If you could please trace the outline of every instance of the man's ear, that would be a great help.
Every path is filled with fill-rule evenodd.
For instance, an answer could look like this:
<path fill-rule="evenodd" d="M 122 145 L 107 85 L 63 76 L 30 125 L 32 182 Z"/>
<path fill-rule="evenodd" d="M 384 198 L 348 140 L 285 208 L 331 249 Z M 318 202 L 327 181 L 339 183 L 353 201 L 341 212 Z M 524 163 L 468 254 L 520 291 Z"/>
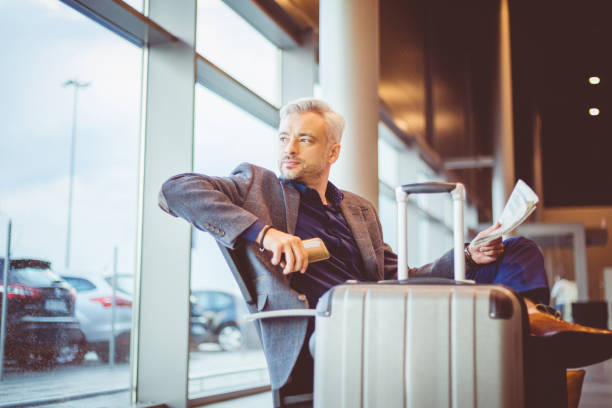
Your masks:
<path fill-rule="evenodd" d="M 331 164 L 335 163 L 338 159 L 340 153 L 341 145 L 337 143 L 330 148 L 329 153 L 328 162 Z"/>

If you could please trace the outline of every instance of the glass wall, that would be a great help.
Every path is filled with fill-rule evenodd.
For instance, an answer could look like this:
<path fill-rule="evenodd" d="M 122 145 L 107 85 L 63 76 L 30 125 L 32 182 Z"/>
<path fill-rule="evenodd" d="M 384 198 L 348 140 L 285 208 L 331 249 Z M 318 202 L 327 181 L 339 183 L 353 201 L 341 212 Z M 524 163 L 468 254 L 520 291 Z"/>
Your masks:
<path fill-rule="evenodd" d="M 246 305 L 230 271 L 220 252 L 216 242 L 208 233 L 193 229 L 191 287 L 193 301 L 189 366 L 189 399 L 248 387 L 268 384 L 267 367 L 254 324 L 244 322 L 243 317 L 247 312 Z M 214 176 L 227 176 L 240 163 L 246 161 L 259 166 L 274 170 L 276 146 L 275 140 L 276 130 L 245 112 L 204 87 L 196 85 L 194 171 Z M 201 321 L 200 327 L 193 323 L 198 314 Z"/>
<path fill-rule="evenodd" d="M 267 101 L 278 107 L 280 103 L 280 65 L 281 51 L 254 28 L 239 16 L 221 0 L 198 0 L 198 11 L 196 48 L 197 52 Z"/>
<path fill-rule="evenodd" d="M 8 279 L 0 287 L 8 292 L 8 319 L 3 382 L 15 390 L 2 395 L 2 403 L 60 396 L 65 397 L 102 390 L 125 389 L 129 388 L 129 343 L 132 313 L 130 293 L 120 293 L 113 302 L 111 283 L 113 274 L 132 276 L 135 270 L 139 130 L 142 51 L 60 1 L 0 1 L 0 34 L 4 40 L 0 68 L 0 207 L 0 257 L 5 258 L 7 219 L 12 219 L 11 260 Z M 117 362 L 108 354 L 112 338 Z"/>
<path fill-rule="evenodd" d="M 446 181 L 446 179 L 438 174 L 421 158 L 416 150 L 403 147 L 403 145 L 386 125 L 381 122 L 379 126 L 379 141 L 378 145 L 379 159 L 379 212 L 385 241 L 397 252 L 397 208 L 394 189 L 397 185 L 420 182 L 437 181 Z M 452 201 L 449 195 L 443 194 L 422 194 L 409 197 L 408 214 L 408 264 L 413 267 L 420 266 L 433 261 L 447 251 L 453 247 L 453 214 Z M 467 201 L 464 210 L 464 221 L 466 229 L 477 228 L 477 209 Z"/>
<path fill-rule="evenodd" d="M 269 384 L 267 366 L 254 324 L 242 321 L 247 308 L 233 277 L 213 237 L 194 228 L 192 238 L 191 277 L 192 308 L 189 365 L 189 399 Z M 196 85 L 195 104 L 194 171 L 209 175 L 226 176 L 240 163 L 247 162 L 273 170 L 276 170 L 276 129 L 234 105 L 219 95 L 200 85 Z M 220 0 L 198 0 L 197 52 L 265 100 L 277 107 L 280 103 L 280 59 L 281 51 Z M 201 334 L 194 334 L 198 331 L 197 318 L 200 322 Z"/>

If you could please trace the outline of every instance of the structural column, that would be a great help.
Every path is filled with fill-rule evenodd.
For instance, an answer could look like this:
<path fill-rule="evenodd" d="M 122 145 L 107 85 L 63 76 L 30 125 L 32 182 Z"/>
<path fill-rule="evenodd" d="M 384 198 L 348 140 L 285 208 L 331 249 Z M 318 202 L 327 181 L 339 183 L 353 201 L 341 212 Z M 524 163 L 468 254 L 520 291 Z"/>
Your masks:
<path fill-rule="evenodd" d="M 340 187 L 356 193 L 366 198 L 376 205 L 378 201 L 378 156 L 377 149 L 379 110 L 378 84 L 379 72 L 379 0 L 320 0 L 319 53 L 320 57 L 319 70 L 322 97 L 345 118 L 346 124 L 339 161 L 332 168 L 331 180 Z"/>
<path fill-rule="evenodd" d="M 503 207 L 513 188 L 515 180 L 514 157 L 514 140 L 512 94 L 511 52 L 510 41 L 510 21 L 508 0 L 500 0 L 499 25 L 498 60 L 496 108 L 493 178 L 492 183 L 492 196 L 493 218 L 497 219 L 501 214 Z"/>
<path fill-rule="evenodd" d="M 136 299 L 138 304 L 136 326 L 132 332 L 132 374 L 133 400 L 140 402 L 151 401 L 178 408 L 187 406 L 188 371 L 189 300 L 191 233 L 189 225 L 166 214 L 158 207 L 158 193 L 163 182 L 174 174 L 190 171 L 192 167 L 195 68 L 194 53 L 196 22 L 196 0 L 149 0 L 148 16 L 178 37 L 179 41 L 148 46 L 144 51 L 143 113 L 141 149 L 141 171 L 140 180 L 138 270 Z"/>
<path fill-rule="evenodd" d="M 300 46 L 288 48 L 282 50 L 281 106 L 298 98 L 311 97 L 314 91 L 315 77 L 315 52 L 314 35 L 312 31 L 308 31 L 302 35 Z"/>

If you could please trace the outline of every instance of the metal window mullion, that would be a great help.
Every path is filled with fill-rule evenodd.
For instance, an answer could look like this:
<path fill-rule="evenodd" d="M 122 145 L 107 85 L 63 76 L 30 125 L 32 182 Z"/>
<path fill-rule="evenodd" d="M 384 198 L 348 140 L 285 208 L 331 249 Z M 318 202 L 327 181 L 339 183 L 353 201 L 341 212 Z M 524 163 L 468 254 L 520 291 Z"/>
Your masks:
<path fill-rule="evenodd" d="M 195 65 L 196 0 L 149 0 L 149 15 L 180 36 L 181 41 L 150 45 L 146 48 L 143 81 L 143 136 L 141 142 L 141 166 L 138 228 L 139 232 L 136 298 L 137 310 L 133 330 L 132 354 L 133 374 L 133 402 L 150 401 L 164 403 L 173 407 L 187 407 L 188 355 L 191 231 L 189 225 L 165 214 L 158 206 L 157 197 L 162 184 L 169 176 L 192 170 L 193 148 Z"/>
<path fill-rule="evenodd" d="M 252 26 L 271 42 L 281 49 L 289 49 L 294 48 L 300 45 L 301 36 L 302 30 L 298 23 L 276 2 L 272 0 L 223 0 L 223 2 Z"/>
<path fill-rule="evenodd" d="M 169 32 L 154 21 L 133 8 L 126 3 L 120 0 L 107 1 L 91 0 L 59 0 L 67 5 L 119 35 L 129 41 L 138 46 L 150 44 L 157 44 L 177 41 L 177 37 Z"/>
<path fill-rule="evenodd" d="M 275 128 L 278 126 L 278 108 L 271 104 L 227 73 L 202 56 L 197 53 L 196 60 L 196 82 L 209 89 L 235 105 L 261 120 L 265 123 Z"/>

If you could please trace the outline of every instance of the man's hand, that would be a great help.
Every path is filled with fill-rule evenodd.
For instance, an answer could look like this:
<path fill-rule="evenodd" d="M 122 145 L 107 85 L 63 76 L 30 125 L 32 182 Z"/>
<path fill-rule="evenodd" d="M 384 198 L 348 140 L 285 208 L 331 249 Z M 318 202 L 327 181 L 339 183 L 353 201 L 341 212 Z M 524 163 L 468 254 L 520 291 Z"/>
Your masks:
<path fill-rule="evenodd" d="M 305 273 L 308 265 L 308 255 L 303 245 L 302 241 L 299 237 L 285 233 L 281 231 L 271 228 L 263 238 L 263 247 L 273 253 L 271 262 L 274 266 L 279 264 L 283 254 L 286 264 L 282 274 L 286 275 L 293 272 L 298 272 Z M 258 237 L 257 242 L 261 242 L 261 237 Z"/>
<path fill-rule="evenodd" d="M 474 248 L 468 246 L 468 250 L 473 261 L 479 264 L 487 264 L 498 260 L 504 252 L 504 248 L 501 237 L 499 238 Z M 475 240 L 488 235 L 496 229 L 500 228 L 501 225 L 498 221 L 496 224 L 482 231 L 476 236 Z"/>

